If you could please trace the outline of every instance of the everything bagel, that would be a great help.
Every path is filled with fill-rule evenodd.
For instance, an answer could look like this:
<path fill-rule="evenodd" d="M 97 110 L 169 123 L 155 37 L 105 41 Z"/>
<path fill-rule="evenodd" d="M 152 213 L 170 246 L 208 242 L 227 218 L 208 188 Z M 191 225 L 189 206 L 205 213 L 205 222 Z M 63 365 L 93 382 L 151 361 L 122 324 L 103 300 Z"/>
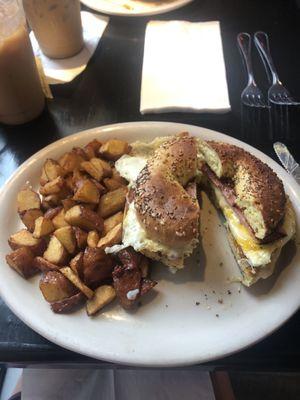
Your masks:
<path fill-rule="evenodd" d="M 197 141 L 186 133 L 184 133 L 161 145 L 155 152 L 139 175 L 135 184 L 134 191 L 134 203 L 139 221 L 153 239 L 158 240 L 162 243 L 169 246 L 184 246 L 192 240 L 198 237 L 200 211 L 195 191 L 189 190 L 186 185 L 195 178 L 197 173 Z"/>

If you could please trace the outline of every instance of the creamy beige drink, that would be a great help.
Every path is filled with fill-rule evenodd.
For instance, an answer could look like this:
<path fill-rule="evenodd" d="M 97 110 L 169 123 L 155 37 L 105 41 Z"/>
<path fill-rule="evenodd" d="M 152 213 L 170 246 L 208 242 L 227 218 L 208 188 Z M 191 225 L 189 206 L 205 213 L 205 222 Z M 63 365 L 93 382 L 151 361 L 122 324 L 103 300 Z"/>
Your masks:
<path fill-rule="evenodd" d="M 17 2 L 13 1 L 9 2 L 0 0 L 0 122 L 8 124 L 19 124 L 27 122 L 38 116 L 42 111 L 44 107 L 45 101 L 31 45 L 25 23 L 24 17 L 17 5 Z M 12 8 L 7 6 L 12 4 Z"/>
<path fill-rule="evenodd" d="M 33 30 L 41 48 L 44 54 L 51 58 L 65 58 L 70 57 L 78 53 L 83 48 L 83 42 L 81 18 L 80 13 L 80 0 L 23 0 L 23 4 L 27 19 L 30 25 Z"/>

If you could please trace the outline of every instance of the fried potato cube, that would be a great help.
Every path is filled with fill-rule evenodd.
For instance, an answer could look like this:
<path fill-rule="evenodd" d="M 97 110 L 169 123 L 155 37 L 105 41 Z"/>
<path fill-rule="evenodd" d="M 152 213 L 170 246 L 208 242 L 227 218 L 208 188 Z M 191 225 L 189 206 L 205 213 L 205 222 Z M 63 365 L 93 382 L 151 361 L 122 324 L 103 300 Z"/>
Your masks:
<path fill-rule="evenodd" d="M 62 314 L 63 313 L 68 313 L 73 311 L 77 309 L 78 305 L 82 304 L 85 298 L 85 297 L 82 292 L 80 292 L 70 297 L 57 301 L 51 303 L 51 308 L 53 312 Z"/>
<path fill-rule="evenodd" d="M 41 291 L 44 297 L 47 302 L 53 302 L 62 300 L 74 295 L 78 292 L 77 288 L 61 273 L 58 271 L 49 271 L 42 275 L 39 285 Z"/>
<path fill-rule="evenodd" d="M 80 165 L 85 159 L 75 151 L 65 153 L 62 157 L 59 158 L 58 162 L 61 166 L 66 172 L 67 173 L 72 172 L 77 169 L 81 169 Z"/>
<path fill-rule="evenodd" d="M 70 198 L 65 198 L 67 199 L 63 199 L 61 202 L 65 211 L 69 210 L 71 208 L 76 205 L 76 201 Z"/>
<path fill-rule="evenodd" d="M 122 177 L 116 169 L 117 168 L 113 168 L 112 171 L 112 178 L 116 180 L 122 184 L 122 185 L 127 186 L 128 183 L 125 178 Z"/>
<path fill-rule="evenodd" d="M 42 169 L 42 173 L 40 179 L 40 185 L 43 186 L 49 181 L 49 180 L 43 167 Z"/>
<path fill-rule="evenodd" d="M 98 212 L 101 217 L 106 218 L 120 211 L 124 208 L 125 204 L 127 189 L 126 187 L 122 187 L 120 188 L 115 190 L 107 193 L 103 195 L 100 199 L 99 203 Z"/>
<path fill-rule="evenodd" d="M 93 230 L 98 230 L 101 234 L 103 227 L 103 219 L 95 212 L 84 207 L 85 206 L 77 205 L 68 210 L 65 215 L 65 219 L 70 225 L 78 227 L 88 231 Z"/>
<path fill-rule="evenodd" d="M 34 266 L 40 270 L 40 271 L 45 272 L 53 270 L 59 270 L 60 266 L 58 266 L 50 262 L 42 257 L 38 256 L 34 258 Z"/>
<path fill-rule="evenodd" d="M 75 192 L 77 183 L 79 181 L 81 181 L 89 178 L 89 175 L 82 171 L 78 169 L 77 169 L 75 170 L 74 170 L 72 175 L 73 189 Z"/>
<path fill-rule="evenodd" d="M 66 220 L 65 217 L 66 213 L 64 209 L 62 208 L 54 217 L 52 220 L 53 224 L 56 230 L 57 229 L 62 228 L 62 227 L 69 226 L 69 224 Z"/>
<path fill-rule="evenodd" d="M 75 234 L 75 236 L 78 248 L 80 249 L 84 249 L 86 247 L 87 243 L 87 239 L 88 233 L 78 227 L 72 226 L 74 227 L 72 227 Z"/>
<path fill-rule="evenodd" d="M 83 274 L 83 252 L 79 252 L 70 262 L 70 267 L 82 280 Z"/>
<path fill-rule="evenodd" d="M 95 314 L 106 305 L 110 303 L 115 299 L 116 295 L 115 289 L 111 286 L 109 285 L 104 285 L 97 288 L 94 293 L 94 297 L 86 302 L 86 310 L 88 315 L 91 316 Z"/>
<path fill-rule="evenodd" d="M 98 181 L 101 181 L 103 177 L 103 169 L 101 165 L 100 164 L 100 168 L 99 168 L 94 165 L 89 161 L 86 161 L 81 163 L 81 167 L 92 177 Z"/>
<path fill-rule="evenodd" d="M 38 271 L 36 267 L 34 265 L 34 255 L 32 251 L 28 248 L 26 247 L 21 247 L 7 255 L 6 256 L 6 261 L 10 267 L 14 269 L 17 272 L 23 277 L 27 279 L 31 277 Z"/>
<path fill-rule="evenodd" d="M 30 209 L 19 214 L 21 219 L 23 223 L 27 228 L 30 232 L 33 232 L 35 227 L 35 223 L 36 219 L 42 216 L 43 216 L 43 212 L 39 209 Z"/>
<path fill-rule="evenodd" d="M 77 201 L 81 202 L 86 203 L 98 204 L 100 196 L 100 195 L 99 191 L 97 187 L 91 180 L 87 179 L 79 181 L 78 181 L 76 185 L 77 189 L 73 197 L 74 200 Z"/>
<path fill-rule="evenodd" d="M 44 215 L 44 217 L 52 220 L 55 217 L 61 212 L 62 208 L 61 206 L 57 207 L 48 209 Z"/>
<path fill-rule="evenodd" d="M 21 213 L 28 210 L 35 209 L 40 209 L 41 205 L 41 201 L 39 196 L 38 193 L 33 190 L 29 188 L 25 188 L 21 190 L 20 190 L 17 195 L 17 202 L 18 212 Z"/>
<path fill-rule="evenodd" d="M 123 186 L 122 183 L 115 179 L 111 178 L 104 178 L 104 180 L 103 180 L 105 187 L 109 190 L 107 191 L 112 191 L 119 188 Z"/>
<path fill-rule="evenodd" d="M 61 243 L 67 251 L 70 254 L 74 254 L 76 250 L 77 246 L 76 237 L 75 239 L 75 234 L 72 227 L 70 226 L 65 226 L 54 231 L 54 235 Z"/>
<path fill-rule="evenodd" d="M 25 229 L 23 229 L 9 237 L 8 242 L 13 251 L 19 248 L 24 247 L 28 248 L 36 255 L 41 255 L 44 251 L 46 247 L 46 243 L 44 239 L 42 238 L 35 238 L 32 233 Z"/>
<path fill-rule="evenodd" d="M 97 247 L 104 250 L 107 246 L 108 247 L 121 243 L 122 239 L 122 223 L 121 223 L 117 225 L 102 238 L 99 241 L 97 245 Z"/>
<path fill-rule="evenodd" d="M 65 187 L 65 183 L 64 179 L 60 176 L 59 176 L 53 180 L 48 182 L 43 186 L 40 189 L 40 193 L 45 196 L 53 194 L 57 194 L 62 192 L 62 191 Z"/>
<path fill-rule="evenodd" d="M 38 218 L 37 218 L 35 222 L 35 228 L 33 234 L 34 237 L 36 238 L 40 238 L 48 235 L 54 231 L 55 229 L 53 222 L 49 219 L 42 216 Z"/>
<path fill-rule="evenodd" d="M 99 241 L 99 233 L 96 231 L 91 231 L 88 233 L 87 240 L 87 244 L 89 247 L 93 247 L 93 248 L 97 247 L 97 245 Z"/>
<path fill-rule="evenodd" d="M 44 164 L 43 169 L 48 179 L 48 181 L 51 181 L 55 179 L 60 176 L 63 177 L 66 173 L 66 172 L 56 160 L 51 159 L 47 159 Z"/>
<path fill-rule="evenodd" d="M 86 297 L 90 299 L 93 297 L 94 293 L 91 289 L 84 284 L 77 275 L 77 274 L 74 273 L 70 267 L 65 267 L 60 269 L 61 273 L 73 283 L 73 285 L 77 287 Z"/>
<path fill-rule="evenodd" d="M 42 201 L 43 208 L 46 203 L 47 207 L 48 209 L 48 206 L 53 207 L 57 207 L 61 202 L 61 201 L 60 197 L 56 194 L 50 194 L 52 195 L 45 196 Z"/>
<path fill-rule="evenodd" d="M 112 175 L 112 168 L 110 164 L 106 161 L 100 158 L 98 158 L 96 159 L 100 161 L 97 161 L 98 164 L 102 164 L 101 165 L 103 169 L 103 177 L 111 177 Z M 95 164 L 95 161 L 94 162 Z"/>
<path fill-rule="evenodd" d="M 113 139 L 106 141 L 100 148 L 99 153 L 105 158 L 109 160 L 115 161 L 122 156 L 122 155 L 127 154 L 130 152 L 130 147 L 127 142 L 120 140 L 114 139 Z"/>
<path fill-rule="evenodd" d="M 117 225 L 123 222 L 123 218 L 124 214 L 122 211 L 119 212 L 111 216 L 104 220 L 103 233 L 103 235 L 105 235 L 110 231 Z"/>
<path fill-rule="evenodd" d="M 85 151 L 80 147 L 73 147 L 72 150 L 72 152 L 76 153 L 78 155 L 84 159 L 84 160 L 88 160 L 88 157 Z"/>
<path fill-rule="evenodd" d="M 87 285 L 95 287 L 99 286 L 102 282 L 112 277 L 112 272 L 116 262 L 112 256 L 105 254 L 104 250 L 96 248 L 87 247 L 84 252 L 83 259 L 83 273 L 84 281 Z"/>
<path fill-rule="evenodd" d="M 68 254 L 61 242 L 57 239 L 57 237 L 53 235 L 50 240 L 47 248 L 43 255 L 43 259 L 44 258 L 48 261 L 56 265 L 63 265 L 67 262 L 68 258 Z"/>

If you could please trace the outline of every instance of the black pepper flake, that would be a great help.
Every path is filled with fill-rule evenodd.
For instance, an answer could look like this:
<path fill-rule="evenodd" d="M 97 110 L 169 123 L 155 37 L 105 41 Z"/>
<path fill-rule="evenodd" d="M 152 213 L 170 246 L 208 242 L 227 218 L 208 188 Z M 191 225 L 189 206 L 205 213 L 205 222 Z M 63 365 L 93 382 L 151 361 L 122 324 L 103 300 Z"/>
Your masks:
<path fill-rule="evenodd" d="M 168 304 L 166 304 L 165 307 L 168 308 Z"/>
<path fill-rule="evenodd" d="M 201 303 L 197 301 L 195 304 L 197 305 L 195 306 L 199 306 L 200 304 Z"/>
<path fill-rule="evenodd" d="M 221 268 L 223 266 L 223 262 L 220 262 L 219 265 Z"/>
<path fill-rule="evenodd" d="M 216 317 L 219 318 L 219 314 L 216 314 Z"/>
<path fill-rule="evenodd" d="M 227 294 L 230 295 L 233 293 L 229 290 L 227 290 Z"/>
<path fill-rule="evenodd" d="M 223 299 L 218 299 L 218 303 L 221 304 L 223 304 Z"/>

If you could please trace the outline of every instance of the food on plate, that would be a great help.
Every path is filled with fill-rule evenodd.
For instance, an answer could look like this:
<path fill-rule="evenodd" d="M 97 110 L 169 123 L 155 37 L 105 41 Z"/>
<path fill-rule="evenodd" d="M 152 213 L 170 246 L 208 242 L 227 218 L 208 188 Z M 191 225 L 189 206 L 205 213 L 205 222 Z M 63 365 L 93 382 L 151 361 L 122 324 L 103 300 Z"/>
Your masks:
<path fill-rule="evenodd" d="M 67 261 L 69 257 L 68 253 L 63 245 L 57 238 L 55 235 L 52 235 L 46 250 L 43 255 L 43 258 L 52 263 L 58 265 L 64 265 Z"/>
<path fill-rule="evenodd" d="M 54 313 L 70 313 L 85 303 L 88 316 L 94 315 L 116 298 L 123 308 L 129 310 L 140 304 L 141 298 L 154 288 L 158 283 L 150 279 L 150 259 L 160 261 L 174 272 L 184 267 L 186 259 L 199 244 L 200 212 L 198 189 L 206 190 L 225 218 L 228 240 L 241 272 L 241 282 L 248 287 L 260 279 L 270 276 L 283 246 L 295 236 L 296 226 L 294 211 L 290 201 L 286 196 L 282 182 L 268 166 L 241 148 L 225 143 L 201 140 L 184 133 L 168 137 L 160 137 L 149 143 L 136 142 L 131 144 L 117 139 L 105 141 L 93 140 L 81 148 L 77 147 L 60 156 L 58 160 L 46 159 L 41 172 L 39 193 L 27 184 L 17 194 L 17 212 L 26 228 L 20 230 L 9 237 L 8 242 L 12 250 L 6 257 L 8 265 L 26 279 L 39 272 L 43 273 L 40 282 L 41 291 Z"/>
<path fill-rule="evenodd" d="M 48 271 L 43 274 L 40 280 L 39 286 L 42 293 L 46 301 L 51 302 L 62 300 L 69 297 L 74 295 L 74 294 L 78 293 L 78 289 L 59 271 Z"/>
<path fill-rule="evenodd" d="M 19 273 L 22 276 L 26 279 L 30 278 L 31 277 L 38 271 L 36 267 L 34 265 L 34 255 L 32 251 L 27 247 L 21 247 L 10 253 L 11 254 L 6 255 L 6 260 L 9 266 Z"/>
<path fill-rule="evenodd" d="M 94 293 L 94 297 L 93 298 L 88 300 L 86 304 L 86 310 L 88 315 L 90 316 L 95 314 L 101 309 L 114 300 L 116 296 L 116 292 L 114 288 L 112 286 L 108 285 L 104 285 L 97 288 Z"/>
<path fill-rule="evenodd" d="M 185 258 L 191 254 L 199 241 L 200 208 L 198 203 L 195 183 L 198 173 L 197 140 L 186 133 L 177 136 L 153 142 L 147 145 L 137 143 L 132 145 L 132 153 L 128 156 L 124 156 L 115 164 L 119 173 L 131 182 L 131 186 L 127 201 L 126 211 L 123 222 L 123 245 L 132 247 L 150 258 L 161 261 L 166 265 L 175 269 L 183 269 Z"/>
<path fill-rule="evenodd" d="M 226 220 L 229 244 L 234 254 L 242 274 L 242 283 L 249 287 L 261 278 L 266 278 L 273 273 L 276 261 L 282 248 L 295 234 L 296 225 L 294 211 L 289 200 L 286 196 L 282 182 L 270 167 L 246 151 L 233 145 L 219 142 L 203 141 L 199 146 L 205 160 L 202 170 L 208 181 L 213 194 L 214 203 L 220 208 Z"/>
<path fill-rule="evenodd" d="M 33 237 L 38 238 L 40 238 L 48 235 L 54 231 L 55 229 L 55 227 L 51 219 L 46 218 L 42 216 L 39 216 L 35 221 L 35 227 L 33 233 Z"/>

